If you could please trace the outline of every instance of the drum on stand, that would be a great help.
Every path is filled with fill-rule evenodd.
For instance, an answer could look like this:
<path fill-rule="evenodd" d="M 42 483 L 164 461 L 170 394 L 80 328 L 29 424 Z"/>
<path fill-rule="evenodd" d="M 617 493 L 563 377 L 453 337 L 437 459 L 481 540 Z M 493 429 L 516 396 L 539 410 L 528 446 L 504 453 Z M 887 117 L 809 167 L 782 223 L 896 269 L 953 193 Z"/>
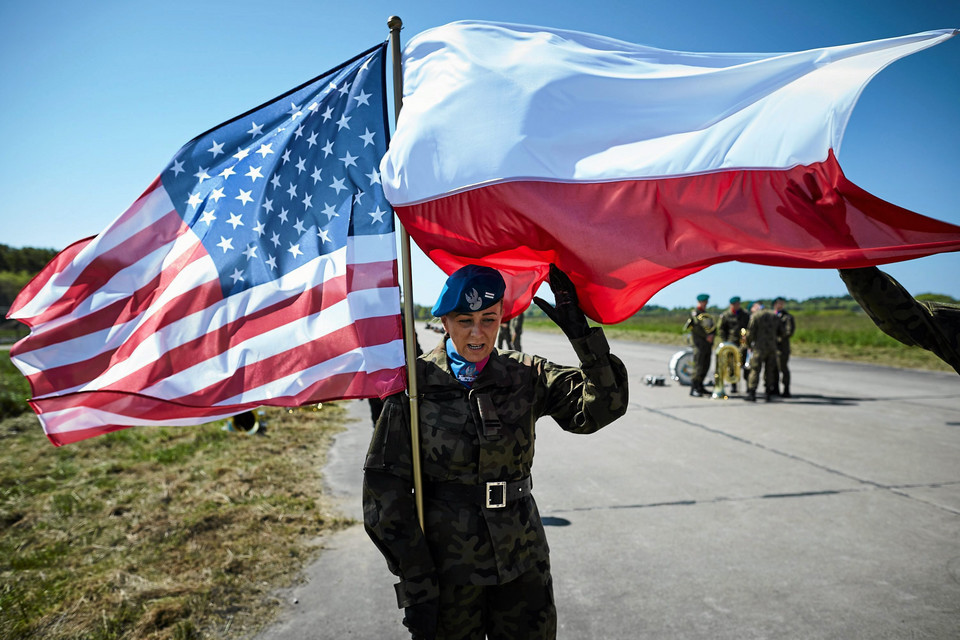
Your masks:
<path fill-rule="evenodd" d="M 689 386 L 695 370 L 693 351 L 692 347 L 677 352 L 673 356 L 669 364 L 669 371 L 672 379 L 678 382 L 682 385 Z"/>

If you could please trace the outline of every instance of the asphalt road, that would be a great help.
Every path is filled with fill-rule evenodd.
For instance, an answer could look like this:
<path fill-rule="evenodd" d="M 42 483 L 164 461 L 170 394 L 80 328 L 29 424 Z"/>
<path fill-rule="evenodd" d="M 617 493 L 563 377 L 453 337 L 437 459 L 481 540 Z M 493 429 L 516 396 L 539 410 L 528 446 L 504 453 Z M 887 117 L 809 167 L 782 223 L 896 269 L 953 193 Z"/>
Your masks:
<path fill-rule="evenodd" d="M 549 418 L 539 421 L 533 492 L 546 522 L 551 551 L 561 639 L 845 639 L 960 638 L 960 376 L 795 358 L 792 363 L 794 398 L 770 403 L 695 398 L 668 377 L 665 388 L 645 385 L 646 374 L 665 375 L 675 347 L 615 341 L 612 350 L 626 362 L 631 378 L 631 404 L 627 415 L 594 436 L 564 434 Z M 287 603 L 278 620 L 258 640 L 381 639 L 406 638 L 393 594 L 394 578 L 359 524 L 326 540 L 324 553 L 306 570 L 303 583 L 278 595 Z M 357 418 L 334 445 L 325 475 L 330 490 L 342 500 L 343 512 L 362 521 L 359 495 L 362 461 L 371 430 L 366 402 L 354 402 L 350 412 Z M 525 332 L 523 349 L 562 363 L 576 362 L 563 336 Z M 425 349 L 439 338 L 430 333 L 420 337 Z"/>

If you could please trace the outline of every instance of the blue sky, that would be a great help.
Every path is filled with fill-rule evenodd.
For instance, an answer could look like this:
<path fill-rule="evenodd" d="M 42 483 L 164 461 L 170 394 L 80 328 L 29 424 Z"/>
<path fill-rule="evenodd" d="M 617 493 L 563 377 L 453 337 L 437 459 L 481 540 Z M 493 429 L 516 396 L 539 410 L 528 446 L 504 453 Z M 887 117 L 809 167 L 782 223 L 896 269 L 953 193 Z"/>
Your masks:
<path fill-rule="evenodd" d="M 161 3 L 32 0 L 0 3 L 0 132 L 6 148 L 0 159 L 0 244 L 59 248 L 100 231 L 142 193 L 183 144 L 204 131 L 323 72 L 387 37 L 386 19 L 395 13 L 404 20 L 403 43 L 422 30 L 459 19 L 495 20 L 585 31 L 661 48 L 694 51 L 777 52 L 859 42 L 934 29 L 960 27 L 960 1 L 938 0 L 910 3 L 888 0 L 810 0 L 802 4 L 765 0 L 690 0 L 666 3 L 489 1 L 481 3 L 274 0 L 270 2 L 169 0 Z M 838 158 L 849 180 L 881 198 L 926 215 L 960 225 L 960 204 L 956 189 L 960 168 L 960 37 L 894 63 L 870 82 L 853 112 Z M 735 294 L 747 299 L 845 294 L 845 289 L 833 270 L 798 270 L 729 263 L 709 268 L 663 289 L 650 303 L 671 307 L 691 304 L 699 291 L 709 292 L 716 304 Z M 913 293 L 934 292 L 960 297 L 960 253 L 949 253 L 885 267 Z M 416 251 L 414 255 L 414 300 L 431 305 L 442 284 L 443 275 Z"/>

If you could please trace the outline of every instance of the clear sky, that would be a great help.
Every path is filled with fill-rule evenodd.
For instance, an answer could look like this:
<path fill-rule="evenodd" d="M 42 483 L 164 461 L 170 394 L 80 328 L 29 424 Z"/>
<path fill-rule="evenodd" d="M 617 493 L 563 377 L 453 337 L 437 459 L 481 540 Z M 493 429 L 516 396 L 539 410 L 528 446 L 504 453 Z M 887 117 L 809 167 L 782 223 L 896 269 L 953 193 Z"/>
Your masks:
<path fill-rule="evenodd" d="M 183 144 L 197 135 L 333 67 L 388 36 L 387 17 L 396 14 L 403 19 L 402 43 L 426 28 L 465 18 L 539 25 L 584 31 L 660 48 L 708 52 L 781 52 L 852 43 L 936 29 L 960 27 L 960 3 L 955 0 L 808 0 L 802 3 L 765 0 L 685 0 L 657 3 L 596 0 L 592 2 L 491 0 L 482 3 L 285 0 L 254 2 L 243 0 L 167 0 L 161 3 L 118 1 L 35 0 L 0 4 L 0 134 L 6 148 L 0 159 L 0 244 L 58 248 L 101 231 L 142 193 Z M 960 36 L 892 64 L 869 83 L 853 113 L 838 158 L 849 180 L 877 196 L 925 215 L 960 224 Z M 671 307 L 693 304 L 697 292 L 709 292 L 718 305 L 734 294 L 750 300 L 778 295 L 800 299 L 847 292 L 834 270 L 799 270 L 728 263 L 714 266 L 663 289 L 650 303 Z M 885 268 L 914 293 L 937 292 L 960 298 L 960 252 L 898 263 Z M 414 300 L 431 306 L 444 279 L 439 270 L 414 251 Z"/>

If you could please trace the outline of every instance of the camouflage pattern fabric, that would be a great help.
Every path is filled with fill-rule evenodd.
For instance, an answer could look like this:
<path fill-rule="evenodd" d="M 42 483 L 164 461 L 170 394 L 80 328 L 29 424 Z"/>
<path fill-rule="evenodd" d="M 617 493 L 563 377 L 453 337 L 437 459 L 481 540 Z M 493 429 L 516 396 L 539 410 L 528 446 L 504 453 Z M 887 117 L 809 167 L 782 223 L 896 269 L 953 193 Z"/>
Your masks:
<path fill-rule="evenodd" d="M 795 332 L 795 318 L 785 309 L 781 309 L 775 313 L 783 326 L 783 334 L 778 344 L 777 359 L 777 368 L 779 372 L 779 378 L 784 387 L 789 387 L 791 380 L 789 367 L 790 349 L 790 339 Z"/>
<path fill-rule="evenodd" d="M 838 270 L 850 293 L 874 322 L 883 332 L 904 344 L 923 348 L 932 352 L 960 373 L 960 306 L 934 302 L 918 301 L 893 278 L 875 267 Z"/>
<path fill-rule="evenodd" d="M 510 350 L 511 346 L 510 328 L 509 321 L 501 323 L 498 333 L 497 344 L 497 348 L 500 349 L 506 348 Z"/>
<path fill-rule="evenodd" d="M 549 562 L 538 562 L 535 567 L 514 580 L 501 585 L 489 587 L 466 585 L 454 585 L 441 591 L 438 637 L 448 640 L 483 640 L 556 639 L 557 627 L 556 613 Z"/>
<path fill-rule="evenodd" d="M 779 338 L 783 335 L 783 326 L 776 314 L 771 309 L 761 309 L 751 315 L 748 327 L 747 345 L 753 350 L 750 362 L 750 370 L 748 380 L 748 392 L 755 392 L 759 384 L 760 374 L 764 372 L 765 390 L 769 395 L 776 388 L 777 382 L 777 346 Z"/>
<path fill-rule="evenodd" d="M 691 386 L 695 389 L 702 389 L 704 380 L 709 370 L 712 345 L 709 336 L 714 336 L 716 328 L 710 323 L 706 323 L 700 318 L 697 310 L 693 309 L 683 329 L 690 331 L 692 340 L 694 364 L 694 372 L 691 378 Z"/>
<path fill-rule="evenodd" d="M 511 338 L 510 349 L 517 351 L 522 351 L 521 343 L 521 339 L 523 331 L 523 327 L 524 317 L 522 313 L 514 317 L 510 322 L 510 328 Z"/>
<path fill-rule="evenodd" d="M 628 401 L 627 372 L 621 361 L 610 353 L 603 331 L 595 327 L 585 337 L 570 341 L 581 362 L 581 368 L 559 366 L 537 356 L 513 352 L 494 352 L 469 391 L 452 376 L 443 342 L 417 361 L 421 464 L 424 483 L 454 483 L 477 486 L 489 482 L 520 480 L 530 475 L 534 456 L 535 422 L 548 414 L 566 431 L 582 434 L 593 433 L 625 413 Z M 388 398 L 373 435 L 364 466 L 363 500 L 365 528 L 384 556 L 390 570 L 402 580 L 396 587 L 400 608 L 448 594 L 453 587 L 506 585 L 532 570 L 547 570 L 549 550 L 539 513 L 533 496 L 508 503 L 505 508 L 489 509 L 479 504 L 457 503 L 425 498 L 425 535 L 418 524 L 414 502 L 408 404 L 403 393 Z M 480 417 L 480 403 L 494 407 L 499 429 L 484 429 L 492 422 L 487 409 L 487 424 Z M 441 608 L 441 619 L 450 614 Z"/>

